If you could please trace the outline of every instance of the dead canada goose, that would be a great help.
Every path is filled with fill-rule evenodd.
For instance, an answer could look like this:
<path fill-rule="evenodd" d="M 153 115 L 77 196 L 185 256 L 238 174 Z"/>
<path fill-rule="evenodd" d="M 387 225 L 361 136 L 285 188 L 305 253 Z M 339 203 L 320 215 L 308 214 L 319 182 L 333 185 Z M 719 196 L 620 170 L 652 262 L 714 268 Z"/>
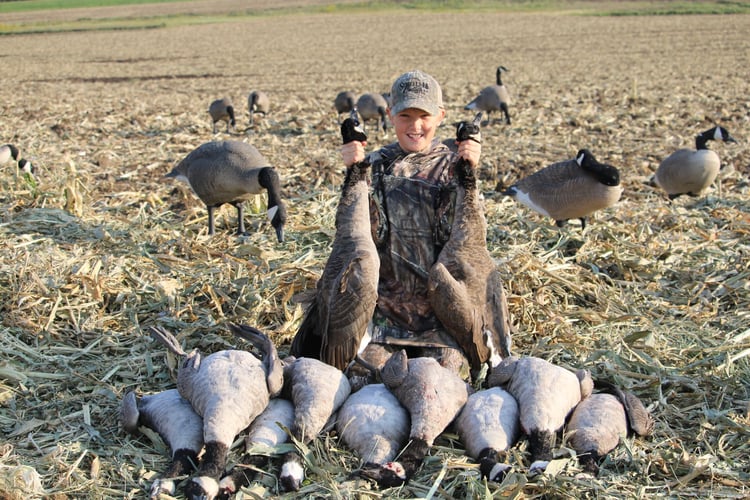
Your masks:
<path fill-rule="evenodd" d="M 208 211 L 208 234 L 213 235 L 215 231 L 214 216 L 215 209 L 226 202 L 236 207 L 238 219 L 238 234 L 245 234 L 243 202 L 259 194 L 265 189 L 268 196 L 268 218 L 275 229 L 278 241 L 283 242 L 283 230 L 286 219 L 286 208 L 280 197 L 280 184 L 278 174 L 254 146 L 238 141 L 217 141 L 203 144 L 187 155 L 167 176 L 186 181 L 198 197 L 206 204 Z"/>
<path fill-rule="evenodd" d="M 205 444 L 205 451 L 197 474 L 190 479 L 185 488 L 185 495 L 191 499 L 212 498 L 218 494 L 219 480 L 224 471 L 229 449 L 235 437 L 253 421 L 267 406 L 270 399 L 280 394 L 283 384 L 283 368 L 272 342 L 259 330 L 247 326 L 229 325 L 233 331 L 241 330 L 244 335 L 257 337 L 255 344 L 264 346 L 268 351 L 262 353 L 262 360 L 246 350 L 225 350 L 216 352 L 204 357 L 195 349 L 189 355 L 183 351 L 175 337 L 164 329 L 155 327 L 150 328 L 151 334 L 175 354 L 184 358 L 178 369 L 177 388 L 181 396 L 189 401 L 196 413 L 203 417 L 203 436 Z"/>
<path fill-rule="evenodd" d="M 227 124 L 227 132 L 229 132 L 235 128 L 236 124 L 234 109 L 232 102 L 230 98 L 224 97 L 225 98 L 214 100 L 210 105 L 208 111 L 211 117 L 213 126 L 213 133 L 217 134 L 217 129 L 216 125 L 218 121 L 225 121 Z"/>
<path fill-rule="evenodd" d="M 493 370 L 488 379 L 489 386 L 502 386 L 514 396 L 519 406 L 521 427 L 528 438 L 532 461 L 531 470 L 544 469 L 551 458 L 556 439 L 556 434 L 563 426 L 567 417 L 580 401 L 590 395 L 593 389 L 593 382 L 589 373 L 583 369 L 575 373 L 536 357 L 526 357 L 518 358 L 512 356 L 505 359 Z"/>
<path fill-rule="evenodd" d="M 292 356 L 317 358 L 344 371 L 369 340 L 366 331 L 376 305 L 380 263 L 370 226 L 369 199 L 370 165 L 365 161 L 350 166 L 347 170 L 335 219 L 336 231 L 331 252 L 318 282 L 315 300 L 310 306 L 289 351 Z M 352 117 L 345 119 L 341 127 L 344 144 L 356 140 L 363 141 L 367 138 Z"/>
<path fill-rule="evenodd" d="M 568 160 L 552 164 L 512 185 L 503 193 L 541 214 L 553 218 L 558 227 L 563 227 L 567 220 L 577 218 L 585 229 L 586 217 L 598 210 L 613 206 L 621 197 L 623 190 L 620 181 L 618 170 L 610 165 L 599 163 L 588 149 L 580 149 L 574 160 Z"/>
<path fill-rule="evenodd" d="M 391 461 L 377 467 L 362 469 L 361 475 L 376 480 L 381 487 L 390 487 L 402 485 L 412 477 L 428 452 L 434 441 L 458 415 L 468 398 L 471 388 L 454 372 L 440 365 L 436 359 L 424 357 L 409 359 L 404 349 L 393 354 L 383 367 L 381 373 L 382 381 L 394 394 L 401 404 L 408 410 L 411 423 L 410 427 L 409 442 L 399 456 L 398 462 Z"/>
<path fill-rule="evenodd" d="M 604 389 L 608 392 L 597 392 L 582 400 L 576 407 L 566 427 L 568 441 L 575 450 L 584 470 L 593 474 L 598 474 L 600 460 L 616 447 L 622 439 L 634 433 L 640 436 L 651 435 L 654 423 L 653 419 L 641 401 L 631 393 L 609 385 Z"/>
<path fill-rule="evenodd" d="M 696 149 L 680 149 L 674 152 L 662 161 L 652 179 L 655 184 L 665 190 L 670 200 L 684 194 L 691 196 L 698 196 L 712 184 L 718 175 L 721 164 L 717 153 L 708 149 L 707 144 L 708 140 L 720 140 L 726 142 L 737 142 L 724 127 L 716 126 L 701 133 L 695 138 Z"/>
<path fill-rule="evenodd" d="M 410 420 L 408 412 L 388 388 L 383 384 L 368 384 L 350 395 L 338 411 L 336 425 L 337 432 L 346 445 L 357 453 L 364 463 L 366 468 L 384 464 L 394 459 L 396 455 L 406 443 L 409 435 Z"/>
<path fill-rule="evenodd" d="M 488 125 L 491 123 L 491 112 L 496 111 L 502 111 L 505 116 L 505 120 L 507 124 L 511 123 L 508 107 L 510 103 L 509 93 L 502 81 L 502 71 L 510 71 L 503 66 L 499 66 L 496 71 L 496 84 L 484 88 L 480 91 L 479 95 L 464 107 L 465 110 L 471 110 L 487 112 Z"/>
<path fill-rule="evenodd" d="M 291 402 L 282 398 L 275 398 L 270 400 L 268 406 L 252 423 L 245 438 L 245 454 L 240 461 L 241 466 L 235 466 L 230 473 L 223 477 L 219 484 L 220 498 L 231 498 L 241 487 L 249 485 L 255 475 L 252 467 L 261 469 L 266 461 L 266 454 L 273 453 L 276 447 L 287 442 L 288 438 L 286 430 L 290 428 L 294 420 L 294 408 Z"/>
<path fill-rule="evenodd" d="M 12 144 L 6 144 L 0 147 L 0 165 L 4 165 L 6 163 L 11 159 L 17 161 L 18 159 L 19 151 L 17 147 Z"/>
<path fill-rule="evenodd" d="M 382 128 L 383 132 L 387 131 L 387 115 L 388 103 L 382 94 L 374 93 L 365 93 L 358 98 L 356 105 L 356 109 L 362 119 L 363 127 L 368 121 L 373 120 L 377 121 L 376 128 L 376 137 L 378 134 L 378 130 Z"/>
<path fill-rule="evenodd" d="M 510 393 L 499 387 L 493 387 L 476 392 L 468 397 L 467 401 L 456 420 L 454 426 L 469 456 L 480 462 L 481 476 L 500 483 L 510 466 L 497 463 L 497 454 L 507 450 L 515 444 L 520 435 L 519 408 L 515 399 Z"/>
<path fill-rule="evenodd" d="M 261 113 L 265 117 L 270 110 L 270 101 L 268 95 L 262 91 L 252 91 L 248 97 L 248 109 L 250 116 L 250 124 L 254 125 L 254 117 L 255 113 Z"/>
<path fill-rule="evenodd" d="M 453 226 L 449 241 L 445 244 L 429 274 L 428 283 L 428 296 L 436 316 L 461 347 L 470 362 L 473 371 L 478 372 L 482 364 L 489 361 L 492 367 L 497 365 L 502 358 L 510 355 L 511 328 L 507 302 L 501 278 L 487 247 L 486 236 L 486 224 L 477 184 L 476 173 L 467 160 L 459 159 L 455 167 L 459 188 L 457 193 Z M 478 113 L 472 123 L 462 122 L 458 127 L 457 140 L 479 140 L 479 124 L 482 114 Z"/>
<path fill-rule="evenodd" d="M 357 97 L 355 93 L 351 91 L 343 91 L 338 93 L 334 100 L 334 107 L 337 113 L 338 118 L 338 122 L 341 123 L 341 115 L 345 113 L 349 113 L 354 110 L 356 105 Z"/>
<path fill-rule="evenodd" d="M 190 474 L 198 463 L 198 456 L 203 448 L 203 420 L 193 409 L 190 403 L 180 396 L 177 389 L 171 389 L 152 395 L 145 395 L 138 399 L 133 391 L 128 392 L 123 399 L 120 409 L 120 422 L 123 429 L 132 434 L 137 434 L 140 426 L 146 427 L 158 433 L 170 450 L 172 462 L 166 471 L 150 487 L 150 499 L 160 498 L 162 493 L 174 495 L 176 486 L 175 477 Z"/>

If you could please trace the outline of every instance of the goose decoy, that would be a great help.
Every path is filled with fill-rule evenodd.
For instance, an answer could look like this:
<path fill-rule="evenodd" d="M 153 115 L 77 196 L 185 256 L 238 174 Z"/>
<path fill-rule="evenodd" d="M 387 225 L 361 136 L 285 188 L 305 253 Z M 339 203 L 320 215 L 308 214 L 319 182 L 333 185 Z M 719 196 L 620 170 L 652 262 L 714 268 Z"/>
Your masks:
<path fill-rule="evenodd" d="M 342 91 L 337 94 L 334 100 L 334 107 L 337 113 L 338 124 L 341 124 L 341 115 L 345 113 L 351 113 L 355 108 L 357 97 L 355 93 L 351 91 Z"/>
<path fill-rule="evenodd" d="M 695 139 L 696 149 L 679 149 L 664 159 L 660 164 L 652 178 L 652 182 L 666 191 L 668 198 L 672 200 L 681 195 L 698 196 L 712 184 L 718 175 L 721 165 L 718 154 L 707 147 L 707 141 L 714 140 L 728 142 L 737 142 L 726 129 L 718 125 L 699 134 Z"/>
<path fill-rule="evenodd" d="M 459 187 L 456 198 L 454 220 L 450 238 L 441 251 L 428 276 L 428 297 L 436 316 L 460 346 L 467 357 L 474 372 L 478 372 L 482 364 L 489 361 L 492 367 L 497 365 L 502 358 L 510 355 L 511 328 L 506 296 L 498 270 L 487 248 L 486 235 L 486 224 L 477 184 L 476 173 L 467 160 L 460 158 L 454 167 Z M 473 122 L 463 122 L 458 125 L 457 140 L 480 140 L 479 125 L 483 113 L 478 113 Z"/>
<path fill-rule="evenodd" d="M 382 381 L 394 394 L 401 404 L 408 410 L 410 417 L 409 442 L 399 455 L 399 460 L 387 462 L 379 466 L 361 469 L 360 475 L 373 479 L 382 487 L 392 487 L 404 484 L 411 478 L 423 461 L 434 441 L 456 417 L 463 407 L 471 391 L 470 386 L 451 370 L 440 365 L 436 359 L 424 357 L 409 359 L 404 349 L 393 354 L 381 370 Z"/>
<path fill-rule="evenodd" d="M 586 223 L 586 218 L 595 211 L 613 206 L 620 198 L 623 192 L 618 171 L 615 167 L 598 162 L 588 149 L 580 149 L 574 160 L 568 160 L 552 164 L 512 185 L 503 193 L 539 213 L 554 219 L 558 227 L 563 227 L 569 219 L 579 218 L 584 230 Z"/>
<path fill-rule="evenodd" d="M 472 393 L 456 419 L 454 426 L 469 456 L 480 463 L 481 476 L 492 481 L 501 482 L 510 466 L 497 463 L 497 453 L 506 451 L 515 444 L 520 435 L 519 408 L 515 399 L 510 393 L 499 387 L 493 387 Z"/>
<path fill-rule="evenodd" d="M 253 468 L 262 468 L 266 459 L 265 454 L 272 454 L 277 447 L 288 441 L 287 429 L 291 428 L 294 418 L 294 406 L 289 400 L 278 397 L 270 400 L 268 406 L 263 411 L 252 423 L 245 438 L 245 454 L 240 461 L 240 465 L 236 466 L 219 481 L 219 493 L 218 498 L 231 498 L 242 487 L 249 485 L 254 477 Z"/>
<path fill-rule="evenodd" d="M 169 467 L 150 487 L 150 499 L 158 499 L 162 493 L 174 496 L 176 485 L 175 478 L 192 473 L 198 462 L 198 456 L 203 448 L 203 420 L 193 409 L 190 402 L 181 397 L 177 389 L 171 389 L 152 395 L 144 395 L 139 400 L 134 392 L 128 392 L 121 403 L 119 415 L 121 427 L 130 434 L 137 434 L 140 426 L 146 427 L 158 433 L 170 450 L 172 461 Z"/>
<path fill-rule="evenodd" d="M 556 441 L 556 433 L 562 429 L 566 419 L 579 402 L 589 396 L 593 389 L 593 382 L 588 371 L 579 370 L 575 373 L 542 359 L 530 356 L 519 358 L 511 356 L 504 359 L 492 372 L 488 378 L 488 385 L 492 387 L 501 386 L 514 396 L 519 406 L 519 416 L 522 430 L 527 435 L 532 462 L 530 467 L 532 471 L 543 470 L 552 456 L 552 451 Z"/>
<path fill-rule="evenodd" d="M 14 162 L 18 160 L 19 150 L 15 145 L 11 144 L 5 144 L 2 146 L 0 146 L 0 165 L 4 165 L 6 163 L 12 158 Z"/>
<path fill-rule="evenodd" d="M 504 112 L 506 124 L 511 124 L 511 121 L 508 107 L 510 103 L 509 93 L 502 81 L 502 71 L 509 71 L 505 66 L 498 66 L 496 73 L 496 84 L 483 88 L 477 96 L 463 108 L 466 110 L 471 110 L 487 112 L 488 125 L 491 123 L 491 112 L 496 111 L 500 111 Z"/>
<path fill-rule="evenodd" d="M 603 392 L 597 392 L 582 400 L 575 408 L 566 426 L 567 440 L 576 451 L 580 463 L 584 471 L 597 475 L 599 470 L 599 462 L 618 445 L 621 440 L 632 434 L 643 436 L 651 435 L 655 422 L 642 402 L 634 394 L 607 383 Z M 601 384 L 597 382 L 596 387 L 600 388 Z"/>
<path fill-rule="evenodd" d="M 254 125 L 254 113 L 260 113 L 265 117 L 270 110 L 270 101 L 268 95 L 262 91 L 252 91 L 248 97 L 248 109 L 250 117 L 250 125 Z"/>
<path fill-rule="evenodd" d="M 217 134 L 217 121 L 225 121 L 227 124 L 227 133 L 236 128 L 236 122 L 233 104 L 230 98 L 226 97 L 212 101 L 208 110 L 212 120 L 213 129 L 213 133 Z"/>
<path fill-rule="evenodd" d="M 337 432 L 343 441 L 350 449 L 354 450 L 363 462 L 365 468 L 373 468 L 393 460 L 408 440 L 410 425 L 409 413 L 387 387 L 381 383 L 366 385 L 350 395 L 338 411 L 336 425 Z"/>
<path fill-rule="evenodd" d="M 318 282 L 315 300 L 309 307 L 290 348 L 290 355 L 319 359 L 341 370 L 345 370 L 369 341 L 367 326 L 372 317 L 376 305 L 380 263 L 376 247 L 371 234 L 369 198 L 370 166 L 366 161 L 351 165 L 347 170 L 335 219 L 336 231 L 331 252 Z M 356 120 L 356 116 L 352 110 L 352 117 L 345 119 L 341 126 L 344 144 L 356 140 L 364 142 L 367 138 Z"/>
<path fill-rule="evenodd" d="M 33 178 L 34 176 L 34 169 L 33 165 L 29 160 L 25 159 L 18 160 L 18 168 L 20 172 Z"/>
<path fill-rule="evenodd" d="M 284 237 L 283 231 L 287 216 L 285 205 L 282 201 L 279 177 L 277 172 L 266 160 L 254 146 L 240 141 L 216 141 L 203 144 L 187 155 L 166 177 L 176 178 L 187 182 L 196 195 L 205 203 L 208 210 L 208 234 L 213 235 L 215 231 L 214 214 L 216 208 L 226 203 L 233 205 L 237 209 L 238 223 L 238 236 L 245 233 L 243 202 L 259 194 L 265 189 L 268 195 L 268 218 L 275 229 L 278 241 L 283 243 Z"/>
<path fill-rule="evenodd" d="M 253 421 L 267 406 L 270 400 L 281 392 L 283 385 L 283 366 L 271 341 L 259 330 L 247 326 L 229 324 L 233 332 L 241 331 L 245 336 L 256 338 L 254 345 L 263 346 L 267 351 L 261 353 L 261 360 L 251 352 L 239 350 L 222 350 L 204 357 L 195 349 L 189 354 L 184 352 L 173 335 L 160 327 L 150 327 L 150 333 L 173 353 L 184 358 L 178 369 L 177 386 L 180 396 L 189 401 L 195 412 L 203 418 L 203 435 L 205 450 L 199 469 L 185 487 L 185 496 L 192 500 L 215 497 L 219 490 L 218 482 L 224 471 L 229 449 L 235 437 Z"/>
<path fill-rule="evenodd" d="M 374 93 L 365 93 L 359 97 L 356 103 L 356 109 L 363 122 L 363 128 L 368 121 L 373 120 L 377 121 L 376 128 L 376 137 L 378 134 L 378 130 L 382 128 L 383 132 L 387 132 L 387 115 L 388 103 L 382 94 Z"/>

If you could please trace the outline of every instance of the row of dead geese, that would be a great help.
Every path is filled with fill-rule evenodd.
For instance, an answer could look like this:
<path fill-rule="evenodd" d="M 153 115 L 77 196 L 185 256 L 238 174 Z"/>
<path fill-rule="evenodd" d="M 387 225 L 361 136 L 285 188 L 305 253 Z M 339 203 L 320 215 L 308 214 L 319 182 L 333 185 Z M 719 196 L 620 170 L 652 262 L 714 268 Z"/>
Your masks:
<path fill-rule="evenodd" d="M 492 370 L 485 389 L 476 390 L 433 358 L 408 359 L 404 350 L 393 354 L 378 371 L 379 382 L 354 390 L 344 372 L 315 358 L 279 358 L 275 346 L 264 333 L 249 326 L 230 324 L 232 333 L 250 342 L 257 353 L 238 349 L 222 350 L 203 357 L 196 349 L 187 354 L 173 335 L 162 328 L 150 328 L 152 335 L 182 359 L 178 366 L 177 388 L 139 397 L 129 391 L 121 402 L 120 419 L 124 430 L 136 434 L 144 426 L 158 433 L 171 450 L 171 465 L 151 486 L 150 495 L 174 494 L 178 482 L 188 476 L 183 493 L 190 499 L 227 498 L 254 479 L 253 467 L 262 469 L 269 455 L 283 455 L 278 477 L 282 490 L 298 491 L 304 479 L 305 459 L 299 450 L 327 430 L 335 429 L 342 442 L 356 453 L 362 464 L 358 475 L 375 480 L 382 488 L 403 485 L 419 468 L 437 437 L 452 426 L 464 445 L 466 453 L 478 463 L 482 477 L 500 482 L 512 465 L 502 463 L 504 454 L 525 435 L 531 460 L 530 472 L 544 471 L 562 430 L 586 471 L 596 474 L 599 462 L 628 435 L 650 435 L 654 421 L 637 396 L 608 384 L 594 384 L 587 370 L 572 371 L 536 357 L 508 357 Z M 242 463 L 225 472 L 231 444 L 246 429 Z"/>

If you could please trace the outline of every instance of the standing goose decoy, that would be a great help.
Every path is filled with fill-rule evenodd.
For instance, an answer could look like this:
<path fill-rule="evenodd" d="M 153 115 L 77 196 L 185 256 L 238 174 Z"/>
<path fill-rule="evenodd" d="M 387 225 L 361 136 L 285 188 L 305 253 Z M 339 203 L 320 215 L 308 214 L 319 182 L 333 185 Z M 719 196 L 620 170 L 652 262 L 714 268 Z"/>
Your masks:
<path fill-rule="evenodd" d="M 152 395 L 145 395 L 138 399 L 133 391 L 126 393 L 120 407 L 120 423 L 123 429 L 131 434 L 136 435 L 140 426 L 146 427 L 156 432 L 170 449 L 172 462 L 162 476 L 153 483 L 150 489 L 150 498 L 157 499 L 162 494 L 175 495 L 175 478 L 192 473 L 198 462 L 198 456 L 203 448 L 203 420 L 193 409 L 190 402 L 181 397 L 177 389 L 171 389 Z"/>
<path fill-rule="evenodd" d="M 4 165 L 6 163 L 11 159 L 14 161 L 18 161 L 19 151 L 15 145 L 11 144 L 6 144 L 0 147 L 0 165 Z"/>
<path fill-rule="evenodd" d="M 218 482 L 224 471 L 229 450 L 235 437 L 253 421 L 267 406 L 270 400 L 281 392 L 283 384 L 283 366 L 271 341 L 259 330 L 247 326 L 229 325 L 233 331 L 240 329 L 245 335 L 257 337 L 256 345 L 263 345 L 268 350 L 262 353 L 262 360 L 246 350 L 225 350 L 216 352 L 204 357 L 195 349 L 189 355 L 183 351 L 175 337 L 163 328 L 150 327 L 151 334 L 175 354 L 184 358 L 178 369 L 177 388 L 181 396 L 190 402 L 195 412 L 203 418 L 203 437 L 205 444 L 205 451 L 197 474 L 190 479 L 185 487 L 185 496 L 192 500 L 214 498 L 219 492 Z"/>
<path fill-rule="evenodd" d="M 566 427 L 568 441 L 576 451 L 581 465 L 584 470 L 594 475 L 598 474 L 600 461 L 619 444 L 621 440 L 632 434 L 643 436 L 651 435 L 655 422 L 642 402 L 633 394 L 611 385 L 607 384 L 603 392 L 597 392 L 582 400 L 575 408 Z M 601 383 L 596 383 L 598 389 Z"/>
<path fill-rule="evenodd" d="M 552 164 L 512 185 L 503 193 L 539 213 L 554 219 L 558 227 L 563 227 L 568 220 L 576 218 L 581 221 L 582 229 L 585 229 L 586 217 L 598 210 L 613 206 L 620 198 L 623 192 L 618 171 L 615 167 L 598 162 L 588 149 L 580 149 L 574 160 L 568 160 Z"/>
<path fill-rule="evenodd" d="M 384 383 L 394 394 L 401 404 L 408 410 L 411 423 L 410 427 L 409 442 L 399 456 L 399 461 L 391 461 L 376 467 L 365 468 L 359 473 L 363 476 L 376 480 L 381 487 L 391 487 L 403 485 L 411 478 L 421 464 L 436 438 L 445 430 L 461 411 L 471 391 L 470 386 L 451 370 L 440 365 L 436 359 L 424 357 L 409 359 L 404 349 L 393 354 L 381 370 L 381 377 Z"/>
<path fill-rule="evenodd" d="M 392 460 L 406 443 L 409 435 L 410 421 L 409 414 L 390 390 L 382 383 L 366 385 L 359 390 L 350 395 L 338 411 L 336 425 L 337 432 L 346 445 L 357 453 L 362 460 L 365 468 L 375 468 Z"/>
<path fill-rule="evenodd" d="M 254 113 L 260 113 L 265 117 L 270 110 L 270 100 L 266 93 L 262 91 L 252 91 L 248 97 L 248 109 L 250 116 L 250 125 L 254 125 Z"/>
<path fill-rule="evenodd" d="M 491 387 L 471 394 L 456 420 L 454 426 L 469 456 L 480 463 L 481 476 L 492 481 L 501 482 L 510 466 L 497 463 L 497 453 L 506 451 L 515 444 L 520 435 L 519 408 L 515 399 L 510 393 L 499 387 Z"/>
<path fill-rule="evenodd" d="M 479 95 L 464 107 L 465 110 L 471 110 L 487 112 L 488 124 L 492 121 L 490 117 L 492 111 L 500 111 L 504 112 L 506 124 L 511 124 L 511 121 L 508 107 L 510 103 L 509 93 L 502 81 L 501 75 L 503 71 L 510 71 L 503 66 L 498 66 L 496 73 L 496 84 L 484 88 L 480 91 Z"/>
<path fill-rule="evenodd" d="M 370 120 L 376 120 L 376 137 L 378 134 L 378 130 L 382 128 L 383 132 L 387 132 L 387 115 L 388 103 L 383 95 L 376 93 L 365 93 L 358 98 L 356 105 L 356 109 L 362 119 L 363 127 Z"/>
<path fill-rule="evenodd" d="M 217 121 L 225 121 L 227 124 L 227 133 L 236 128 L 236 122 L 233 104 L 230 98 L 224 97 L 225 98 L 214 100 L 210 105 L 208 111 L 211 117 L 213 126 L 213 133 L 217 134 Z"/>
<path fill-rule="evenodd" d="M 580 401 L 590 395 L 593 389 L 593 382 L 589 373 L 583 369 L 575 373 L 536 357 L 526 357 L 518 358 L 511 356 L 506 358 L 493 370 L 488 379 L 489 387 L 501 386 L 514 396 L 519 406 L 521 428 L 528 438 L 532 462 L 530 471 L 544 470 L 551 459 L 557 432 L 562 429 L 567 417 Z"/>
<path fill-rule="evenodd" d="M 243 203 L 265 189 L 268 195 L 268 218 L 275 229 L 278 241 L 282 243 L 284 239 L 283 230 L 287 217 L 285 205 L 282 201 L 280 183 L 278 174 L 254 146 L 240 141 L 217 141 L 203 144 L 187 155 L 166 177 L 176 178 L 187 182 L 196 195 L 206 204 L 208 211 L 208 234 L 213 235 L 215 231 L 214 214 L 216 208 L 226 203 L 233 205 L 237 209 L 238 225 L 237 235 L 245 234 L 244 213 Z"/>
<path fill-rule="evenodd" d="M 345 113 L 351 113 L 355 108 L 357 97 L 355 93 L 351 91 L 343 91 L 338 93 L 334 100 L 334 107 L 337 113 L 338 124 L 341 124 L 341 115 Z"/>
<path fill-rule="evenodd" d="M 696 149 L 680 149 L 674 152 L 662 161 L 651 180 L 666 192 L 670 201 L 681 195 L 698 196 L 712 184 L 718 175 L 721 165 L 718 153 L 708 149 L 707 144 L 709 140 L 720 140 L 726 142 L 737 142 L 724 127 L 716 126 L 701 133 L 695 138 Z"/>
<path fill-rule="evenodd" d="M 369 198 L 370 166 L 368 162 L 359 162 L 348 168 L 336 214 L 336 231 L 331 252 L 317 286 L 315 301 L 311 304 L 292 344 L 290 352 L 293 356 L 319 359 L 341 370 L 345 370 L 369 341 L 367 326 L 372 317 L 376 305 L 380 263 L 376 247 L 371 234 Z M 345 144 L 355 140 L 364 142 L 367 138 L 359 126 L 354 110 L 351 117 L 346 119 L 341 126 L 342 137 Z"/>
<path fill-rule="evenodd" d="M 489 361 L 493 367 L 510 354 L 511 327 L 507 302 L 501 278 L 487 248 L 486 235 L 486 223 L 477 186 L 476 173 L 467 160 L 459 159 L 455 167 L 459 187 L 456 199 L 454 220 L 450 238 L 441 251 L 436 262 L 430 271 L 428 281 L 428 296 L 436 316 L 461 347 L 467 357 L 474 372 L 478 372 L 482 364 Z M 478 113 L 473 122 L 463 122 L 458 125 L 457 140 L 480 140 L 479 123 L 483 113 Z"/>
<path fill-rule="evenodd" d="M 245 438 L 245 454 L 240 461 L 240 465 L 235 466 L 230 473 L 223 477 L 219 483 L 219 493 L 218 498 L 231 498 L 242 487 L 249 485 L 254 476 L 254 469 L 262 468 L 266 460 L 265 454 L 273 453 L 277 447 L 287 442 L 288 438 L 286 429 L 291 428 L 294 420 L 294 407 L 292 403 L 285 399 L 279 397 L 270 400 L 268 406 L 252 423 Z"/>

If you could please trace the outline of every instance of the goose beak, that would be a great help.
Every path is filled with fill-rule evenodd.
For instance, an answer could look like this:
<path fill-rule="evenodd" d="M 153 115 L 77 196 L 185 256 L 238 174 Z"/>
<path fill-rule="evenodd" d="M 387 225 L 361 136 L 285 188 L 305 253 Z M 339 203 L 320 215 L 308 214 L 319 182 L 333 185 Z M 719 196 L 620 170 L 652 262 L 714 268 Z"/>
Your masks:
<path fill-rule="evenodd" d="M 284 234 L 283 227 L 278 227 L 277 229 L 276 227 L 276 233 L 279 244 L 284 242 Z"/>

